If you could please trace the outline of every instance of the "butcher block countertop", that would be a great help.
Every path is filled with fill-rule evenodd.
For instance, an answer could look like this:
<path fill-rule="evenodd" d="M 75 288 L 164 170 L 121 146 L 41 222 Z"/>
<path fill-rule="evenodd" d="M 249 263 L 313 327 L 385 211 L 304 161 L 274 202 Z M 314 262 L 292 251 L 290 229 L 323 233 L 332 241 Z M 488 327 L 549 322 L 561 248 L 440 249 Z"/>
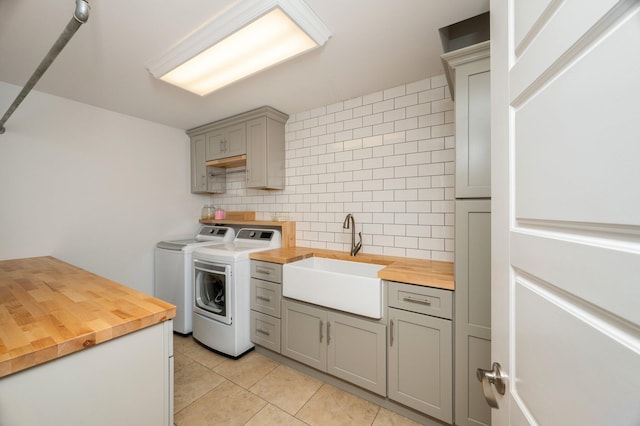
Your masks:
<path fill-rule="evenodd" d="M 251 259 L 282 264 L 289 263 L 311 257 L 321 257 L 385 265 L 387 266 L 378 272 L 378 277 L 385 280 L 401 282 L 450 290 L 455 290 L 454 275 L 454 266 L 452 262 L 437 261 L 360 253 L 355 258 L 344 252 L 331 250 L 299 247 L 291 247 L 258 252 L 250 255 Z"/>
<path fill-rule="evenodd" d="M 0 378 L 20 371 L 173 318 L 176 314 L 176 309 L 173 305 L 96 275 L 52 257 L 30 258 L 0 261 Z"/>

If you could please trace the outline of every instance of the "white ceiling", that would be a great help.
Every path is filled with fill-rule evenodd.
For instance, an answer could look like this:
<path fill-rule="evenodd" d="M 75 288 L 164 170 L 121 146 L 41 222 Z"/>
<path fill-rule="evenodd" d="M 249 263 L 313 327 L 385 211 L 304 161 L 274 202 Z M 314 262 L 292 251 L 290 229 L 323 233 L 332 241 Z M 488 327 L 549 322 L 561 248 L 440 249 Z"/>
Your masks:
<path fill-rule="evenodd" d="M 187 129 L 267 104 L 288 114 L 304 111 L 443 73 L 440 57 L 442 50 L 438 29 L 489 10 L 489 0 L 305 0 L 332 32 L 332 36 L 324 47 L 222 89 L 203 98 L 154 79 L 145 68 L 146 61 L 156 57 L 218 12 L 235 2 L 231 0 L 89 0 L 91 10 L 88 22 L 82 26 L 35 87 L 36 90 L 182 129 Z M 0 0 L 0 80 L 22 87 L 68 23 L 75 9 L 75 0 Z M 8 108 L 10 102 L 0 104 L 0 115 Z"/>

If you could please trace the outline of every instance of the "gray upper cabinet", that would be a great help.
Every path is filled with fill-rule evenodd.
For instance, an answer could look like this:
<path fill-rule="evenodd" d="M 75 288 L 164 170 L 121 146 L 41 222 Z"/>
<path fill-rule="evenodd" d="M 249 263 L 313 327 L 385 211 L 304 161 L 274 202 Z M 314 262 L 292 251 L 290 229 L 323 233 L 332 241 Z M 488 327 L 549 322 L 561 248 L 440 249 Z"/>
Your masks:
<path fill-rule="evenodd" d="M 441 55 L 450 78 L 452 95 L 455 94 L 456 150 L 456 167 L 455 194 L 456 198 L 487 198 L 491 196 L 490 174 L 490 145 L 491 141 L 490 126 L 490 74 L 489 41 Z"/>
<path fill-rule="evenodd" d="M 226 180 L 224 174 L 224 170 L 206 165 L 206 135 L 199 135 L 191 138 L 191 193 L 224 193 L 226 189 Z"/>
<path fill-rule="evenodd" d="M 234 125 L 228 126 L 213 130 L 206 133 L 206 160 L 208 161 L 221 159 L 246 154 L 246 123 L 241 123 Z"/>
<path fill-rule="evenodd" d="M 215 193 L 224 192 L 225 169 L 230 168 L 245 167 L 247 188 L 268 189 L 283 189 L 285 184 L 285 124 L 289 116 L 270 107 L 266 106 L 254 110 L 192 129 L 187 132 L 191 139 L 192 193 Z M 203 185 L 202 180 L 208 180 L 207 184 Z M 215 167 L 215 171 L 210 168 Z"/>
<path fill-rule="evenodd" d="M 191 139 L 191 193 L 207 193 L 207 177 L 206 162 L 205 158 L 206 154 L 206 139 L 205 135 L 199 135 Z"/>
<path fill-rule="evenodd" d="M 263 116 L 247 122 L 247 148 L 246 183 L 248 188 L 273 189 L 284 189 L 285 181 L 285 124 L 287 117 L 274 111 L 270 111 Z"/>

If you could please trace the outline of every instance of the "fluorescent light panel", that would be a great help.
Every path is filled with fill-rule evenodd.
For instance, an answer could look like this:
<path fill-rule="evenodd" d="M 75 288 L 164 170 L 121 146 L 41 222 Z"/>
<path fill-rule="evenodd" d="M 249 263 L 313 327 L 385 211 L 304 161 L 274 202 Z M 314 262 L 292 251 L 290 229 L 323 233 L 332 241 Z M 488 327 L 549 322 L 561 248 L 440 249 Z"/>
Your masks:
<path fill-rule="evenodd" d="M 300 3 L 310 11 L 301 1 L 272 1 L 261 9 L 272 7 L 248 24 L 215 43 L 183 63 L 166 71 L 168 63 L 177 62 L 172 57 L 171 51 L 149 67 L 151 73 L 162 80 L 202 96 L 250 75 L 265 69 L 324 44 L 330 34 L 320 21 L 315 22 L 310 32 L 316 34 L 320 31 L 320 37 L 313 38 L 284 11 L 282 7 L 295 3 L 297 7 L 292 11 L 294 16 L 298 15 Z M 181 43 L 186 46 L 193 42 L 187 39 Z M 174 48 L 180 55 L 181 46 Z M 215 20 L 208 25 L 215 25 Z M 317 19 L 314 14 L 312 18 Z"/>

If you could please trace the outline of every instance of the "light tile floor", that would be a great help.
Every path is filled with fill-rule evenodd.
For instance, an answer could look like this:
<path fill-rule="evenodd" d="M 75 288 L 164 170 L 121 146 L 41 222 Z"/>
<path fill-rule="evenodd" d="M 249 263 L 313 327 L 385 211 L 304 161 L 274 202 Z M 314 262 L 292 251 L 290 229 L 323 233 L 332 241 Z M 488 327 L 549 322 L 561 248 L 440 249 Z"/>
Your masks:
<path fill-rule="evenodd" d="M 356 426 L 361 425 L 378 426 L 389 425 L 402 426 L 419 424 L 393 412 L 288 367 L 255 352 L 250 352 L 237 361 L 221 356 L 202 347 L 190 337 L 174 335 L 174 423 L 178 426 L 223 425 L 311 425 L 343 425 Z"/>

